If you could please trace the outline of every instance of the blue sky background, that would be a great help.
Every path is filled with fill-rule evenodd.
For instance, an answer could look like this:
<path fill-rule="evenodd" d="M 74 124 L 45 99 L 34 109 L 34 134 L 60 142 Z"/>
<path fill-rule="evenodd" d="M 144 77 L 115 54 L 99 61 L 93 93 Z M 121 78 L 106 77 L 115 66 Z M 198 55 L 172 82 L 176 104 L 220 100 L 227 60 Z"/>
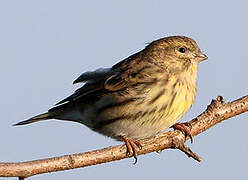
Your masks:
<path fill-rule="evenodd" d="M 181 1 L 135 1 L 127 0 L 122 2 L 118 1 L 36 0 L 0 0 L 0 80 L 1 84 L 0 93 L 1 100 L 0 105 L 1 118 L 0 131 L 1 146 L 0 151 L 0 161 L 24 161 L 89 151 L 121 143 L 91 131 L 86 127 L 77 123 L 58 121 L 47 121 L 21 127 L 11 127 L 12 124 L 47 110 L 60 100 L 74 91 L 79 86 L 73 86 L 71 82 L 83 72 L 101 67 L 107 67 L 144 48 L 146 43 L 170 35 L 185 35 L 195 39 L 204 53 L 208 54 L 209 60 L 200 64 L 198 76 L 198 93 L 194 106 L 184 117 L 182 121 L 190 120 L 205 110 L 211 99 L 221 95 L 228 101 L 247 95 L 248 40 L 247 1 L 214 0 L 202 1 L 193 0 Z M 182 153 L 176 150 L 165 150 L 161 154 L 153 153 L 139 157 L 139 162 L 134 167 L 132 158 L 90 167 L 30 177 L 35 180 L 69 179 L 115 179 L 122 180 L 138 178 L 147 179 L 157 178 L 161 179 L 189 179 L 193 180 L 222 179 L 247 179 L 248 144 L 247 139 L 247 130 L 248 122 L 246 113 L 218 125 L 194 138 L 194 144 L 189 146 L 202 157 L 203 161 L 199 163 L 187 157 Z"/>

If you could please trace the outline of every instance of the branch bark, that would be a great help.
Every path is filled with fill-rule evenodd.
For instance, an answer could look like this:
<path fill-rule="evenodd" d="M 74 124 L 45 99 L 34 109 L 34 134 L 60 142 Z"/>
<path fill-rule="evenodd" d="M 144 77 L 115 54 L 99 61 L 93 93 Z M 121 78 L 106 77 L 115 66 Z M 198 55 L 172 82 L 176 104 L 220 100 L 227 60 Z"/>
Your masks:
<path fill-rule="evenodd" d="M 60 171 L 94 165 L 122 159 L 127 158 L 125 145 L 120 145 L 118 146 L 110 147 L 99 150 L 88 152 L 57 157 L 45 159 L 23 162 L 16 162 L 12 163 L 0 162 L 0 177 L 19 177 L 19 179 L 23 179 L 34 175 L 51 172 Z M 190 132 L 193 137 L 208 129 L 216 124 L 221 122 L 227 119 L 245 112 L 248 111 L 248 96 L 245 96 L 232 102 L 225 103 L 223 97 L 219 96 L 214 101 L 213 99 L 211 103 L 204 112 L 194 119 L 186 123 L 190 124 Z M 194 158 L 195 160 L 200 161 L 200 157 L 193 152 L 184 144 L 185 140 L 185 136 L 182 132 L 178 130 L 173 130 L 154 137 L 151 137 L 146 139 L 140 140 L 143 148 L 140 150 L 138 150 L 138 155 L 145 154 L 156 151 L 161 151 L 168 148 L 179 149 L 190 157 Z"/>

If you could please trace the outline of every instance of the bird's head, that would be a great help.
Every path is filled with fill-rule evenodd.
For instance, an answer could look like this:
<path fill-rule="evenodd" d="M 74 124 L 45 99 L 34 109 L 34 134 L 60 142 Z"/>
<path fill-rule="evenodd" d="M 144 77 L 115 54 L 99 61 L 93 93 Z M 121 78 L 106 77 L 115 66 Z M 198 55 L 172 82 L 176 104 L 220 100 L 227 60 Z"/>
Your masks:
<path fill-rule="evenodd" d="M 206 55 L 202 53 L 197 44 L 193 39 L 183 36 L 171 36 L 154 41 L 147 46 L 145 50 L 149 55 L 150 59 L 149 60 L 156 64 L 163 66 L 170 69 L 181 71 L 188 68 L 189 67 L 193 64 L 197 65 L 198 63 L 207 59 Z"/>

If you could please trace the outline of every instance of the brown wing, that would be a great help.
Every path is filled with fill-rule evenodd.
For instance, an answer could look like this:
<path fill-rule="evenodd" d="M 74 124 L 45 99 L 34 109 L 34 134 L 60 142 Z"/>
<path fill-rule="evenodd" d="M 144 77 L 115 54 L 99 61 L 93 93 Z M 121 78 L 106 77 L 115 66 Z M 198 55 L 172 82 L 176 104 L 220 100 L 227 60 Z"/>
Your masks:
<path fill-rule="evenodd" d="M 82 75 L 73 82 L 74 83 L 86 82 L 82 87 L 78 89 L 70 96 L 57 103 L 56 105 L 62 104 L 62 103 L 74 101 L 97 92 L 110 92 L 122 90 L 128 87 L 138 83 L 146 82 L 148 78 L 150 81 L 152 77 L 149 77 L 148 73 L 151 66 L 142 64 L 142 60 L 141 52 L 135 54 L 118 63 L 111 68 L 105 68 L 99 69 L 95 71 L 83 73 Z"/>
<path fill-rule="evenodd" d="M 154 69 L 150 63 L 144 59 L 143 58 L 143 51 L 141 51 L 129 57 L 113 66 L 112 69 L 113 69 L 118 72 L 118 73 L 111 76 L 107 79 L 106 80 L 104 84 L 104 88 L 110 91 L 118 91 L 123 89 L 134 85 L 138 83 L 141 83 L 153 80 L 153 77 L 150 75 L 153 74 L 152 69 Z"/>
<path fill-rule="evenodd" d="M 79 76 L 73 83 L 73 84 L 78 83 L 85 82 L 85 83 L 82 87 L 78 89 L 70 96 L 62 100 L 55 105 L 59 105 L 66 102 L 73 101 L 74 101 L 80 98 L 93 93 L 102 89 L 103 89 L 105 80 L 117 73 L 117 72 L 113 70 L 110 68 L 104 68 L 94 71 L 90 72 L 86 72 Z"/>

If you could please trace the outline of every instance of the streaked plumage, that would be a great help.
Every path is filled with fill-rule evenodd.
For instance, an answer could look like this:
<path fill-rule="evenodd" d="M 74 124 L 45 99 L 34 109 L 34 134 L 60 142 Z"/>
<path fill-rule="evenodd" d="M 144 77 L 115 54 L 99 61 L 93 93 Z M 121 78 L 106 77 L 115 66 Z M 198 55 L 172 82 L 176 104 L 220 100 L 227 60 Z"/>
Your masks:
<path fill-rule="evenodd" d="M 157 40 L 151 43 L 143 50 L 127 58 L 110 68 L 99 69 L 95 71 L 83 73 L 74 83 L 85 83 L 82 87 L 76 90 L 74 94 L 61 101 L 53 108 L 46 113 L 16 124 L 17 125 L 22 125 L 46 119 L 59 119 L 79 122 L 96 131 L 102 134 L 119 140 L 123 139 L 122 136 L 131 139 L 136 140 L 155 135 L 167 129 L 182 117 L 189 109 L 192 105 L 194 101 L 196 93 L 196 84 L 197 66 L 199 62 L 208 58 L 200 50 L 195 41 L 189 38 L 181 36 L 173 36 Z"/>

